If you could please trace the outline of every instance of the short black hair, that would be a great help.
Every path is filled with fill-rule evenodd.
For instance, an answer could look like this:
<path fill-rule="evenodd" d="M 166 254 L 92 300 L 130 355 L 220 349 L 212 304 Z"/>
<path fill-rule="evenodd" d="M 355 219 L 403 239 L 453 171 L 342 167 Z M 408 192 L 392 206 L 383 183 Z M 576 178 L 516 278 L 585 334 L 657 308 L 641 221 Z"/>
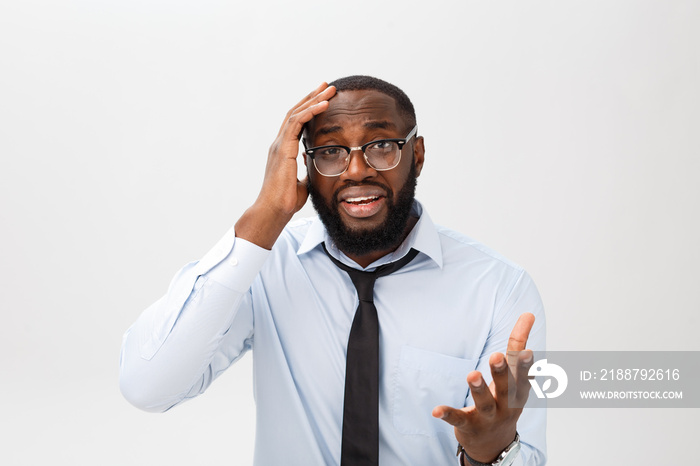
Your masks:
<path fill-rule="evenodd" d="M 368 90 L 374 90 L 380 92 L 393 98 L 401 115 L 406 119 L 407 130 L 413 128 L 416 124 L 416 116 L 414 107 L 408 96 L 401 89 L 394 85 L 383 80 L 374 77 L 362 75 L 354 75 L 337 79 L 328 84 L 334 86 L 338 92 L 345 91 Z"/>

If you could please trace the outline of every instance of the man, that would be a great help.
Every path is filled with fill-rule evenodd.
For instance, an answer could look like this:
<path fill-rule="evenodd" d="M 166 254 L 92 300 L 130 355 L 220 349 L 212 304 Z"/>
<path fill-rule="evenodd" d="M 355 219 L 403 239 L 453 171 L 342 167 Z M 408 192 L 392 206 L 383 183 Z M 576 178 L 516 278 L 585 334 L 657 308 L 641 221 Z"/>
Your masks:
<path fill-rule="evenodd" d="M 527 273 L 478 243 L 455 232 L 435 226 L 414 195 L 416 180 L 424 167 L 424 138 L 416 135 L 415 111 L 408 97 L 395 86 L 371 77 L 353 76 L 320 86 L 289 111 L 269 152 L 263 185 L 255 203 L 242 215 L 231 231 L 199 262 L 188 264 L 176 275 L 166 295 L 146 310 L 125 335 L 121 362 L 121 389 L 126 398 L 141 409 L 160 412 L 203 392 L 214 378 L 251 348 L 253 352 L 257 418 L 255 462 L 261 465 L 343 465 L 544 464 L 544 410 L 507 408 L 508 387 L 517 387 L 513 400 L 523 402 L 528 392 L 527 370 L 532 363 L 531 351 L 506 359 L 502 351 L 544 350 L 544 317 L 539 296 Z M 310 196 L 320 218 L 288 223 Z M 308 180 L 297 180 L 297 159 L 302 135 Z"/>

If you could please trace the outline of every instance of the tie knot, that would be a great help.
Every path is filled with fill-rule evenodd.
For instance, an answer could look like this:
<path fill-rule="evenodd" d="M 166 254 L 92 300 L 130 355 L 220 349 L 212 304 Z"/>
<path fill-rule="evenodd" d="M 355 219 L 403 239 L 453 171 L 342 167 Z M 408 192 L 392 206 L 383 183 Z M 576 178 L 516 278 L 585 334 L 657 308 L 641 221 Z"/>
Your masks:
<path fill-rule="evenodd" d="M 345 271 L 350 277 L 357 291 L 359 300 L 367 302 L 373 302 L 373 290 L 376 279 L 382 276 L 388 275 L 398 270 L 406 265 L 413 260 L 418 253 L 416 249 L 412 249 L 402 258 L 395 262 L 383 265 L 370 272 L 363 271 L 355 269 L 344 264 L 332 256 L 327 250 L 324 243 L 322 244 L 324 251 L 334 264 L 339 268 Z"/>

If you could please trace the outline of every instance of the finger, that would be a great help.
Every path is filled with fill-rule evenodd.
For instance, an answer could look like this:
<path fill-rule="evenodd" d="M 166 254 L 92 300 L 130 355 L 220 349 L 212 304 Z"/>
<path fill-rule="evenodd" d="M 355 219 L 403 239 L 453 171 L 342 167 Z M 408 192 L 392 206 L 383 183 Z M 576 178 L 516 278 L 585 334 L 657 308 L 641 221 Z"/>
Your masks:
<path fill-rule="evenodd" d="M 304 125 L 317 115 L 328 109 L 329 104 L 328 100 L 323 100 L 293 114 L 289 121 L 290 125 L 289 129 L 294 132 L 297 140 L 301 139 L 301 135 Z"/>
<path fill-rule="evenodd" d="M 328 85 L 326 82 L 322 82 L 318 87 L 309 93 L 288 111 L 278 133 L 281 133 L 287 121 L 291 116 L 299 107 L 303 105 L 311 99 L 327 89 Z"/>
<path fill-rule="evenodd" d="M 329 86 L 326 82 L 322 82 L 319 86 L 308 94 L 295 105 L 293 106 L 291 111 L 299 107 L 311 99 L 315 96 L 319 94 Z"/>
<path fill-rule="evenodd" d="M 489 359 L 489 363 L 494 384 L 494 396 L 499 407 L 507 407 L 509 388 L 515 388 L 514 380 L 505 357 L 502 353 L 493 353 Z"/>
<path fill-rule="evenodd" d="M 462 428 L 471 423 L 476 411 L 473 407 L 462 409 L 456 409 L 445 405 L 441 405 L 434 408 L 432 412 L 433 417 L 441 419 L 455 427 Z"/>
<path fill-rule="evenodd" d="M 511 333 L 508 341 L 507 350 L 508 352 L 515 351 L 521 351 L 525 349 L 529 335 L 535 320 L 535 316 L 530 313 L 525 313 L 520 316 Z"/>
<path fill-rule="evenodd" d="M 519 353 L 515 367 L 515 378 L 517 389 L 515 397 L 518 405 L 523 406 L 527 400 L 531 386 L 529 380 L 529 370 L 534 362 L 533 352 L 530 350 L 526 350 Z"/>
<path fill-rule="evenodd" d="M 293 115 L 286 121 L 279 134 L 278 140 L 283 146 L 288 148 L 289 158 L 296 158 L 298 154 L 298 145 L 300 137 L 304 124 L 311 120 L 315 116 L 325 111 L 328 107 L 328 101 L 324 100 L 313 105 Z M 289 144 L 293 144 L 294 150 Z"/>
<path fill-rule="evenodd" d="M 335 93 L 337 89 L 333 86 L 328 86 L 325 82 L 314 91 L 313 91 L 300 101 L 288 111 L 285 120 L 280 129 L 281 133 L 290 118 L 295 114 L 303 110 L 324 100 L 329 100 Z"/>
<path fill-rule="evenodd" d="M 303 206 L 305 204 L 308 197 L 308 190 L 307 186 L 308 182 L 308 177 L 304 177 L 301 181 L 297 180 L 297 204 L 295 207 L 295 212 L 298 212 Z"/>
<path fill-rule="evenodd" d="M 315 96 L 312 97 L 302 104 L 297 106 L 292 112 L 292 114 L 296 113 L 303 110 L 324 100 L 329 100 L 336 92 L 336 88 L 333 86 L 329 86 Z"/>
<path fill-rule="evenodd" d="M 487 418 L 491 418 L 496 414 L 497 406 L 496 401 L 491 391 L 485 382 L 480 372 L 476 371 L 472 371 L 467 377 L 467 381 L 469 385 L 476 410 L 482 415 Z"/>

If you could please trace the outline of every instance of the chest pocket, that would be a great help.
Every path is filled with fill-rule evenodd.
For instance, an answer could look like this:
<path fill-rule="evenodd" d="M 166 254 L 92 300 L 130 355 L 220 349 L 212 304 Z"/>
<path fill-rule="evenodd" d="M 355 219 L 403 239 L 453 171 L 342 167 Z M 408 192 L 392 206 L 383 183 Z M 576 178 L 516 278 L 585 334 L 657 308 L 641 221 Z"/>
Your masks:
<path fill-rule="evenodd" d="M 432 417 L 431 413 L 433 408 L 439 405 L 446 405 L 456 408 L 463 408 L 468 392 L 466 377 L 476 367 L 478 360 L 470 360 L 458 358 L 412 347 L 403 346 L 395 378 L 393 402 L 393 417 L 394 427 L 401 433 L 407 435 L 423 435 L 435 437 L 440 433 L 454 437 L 454 428 L 443 420 Z"/>

